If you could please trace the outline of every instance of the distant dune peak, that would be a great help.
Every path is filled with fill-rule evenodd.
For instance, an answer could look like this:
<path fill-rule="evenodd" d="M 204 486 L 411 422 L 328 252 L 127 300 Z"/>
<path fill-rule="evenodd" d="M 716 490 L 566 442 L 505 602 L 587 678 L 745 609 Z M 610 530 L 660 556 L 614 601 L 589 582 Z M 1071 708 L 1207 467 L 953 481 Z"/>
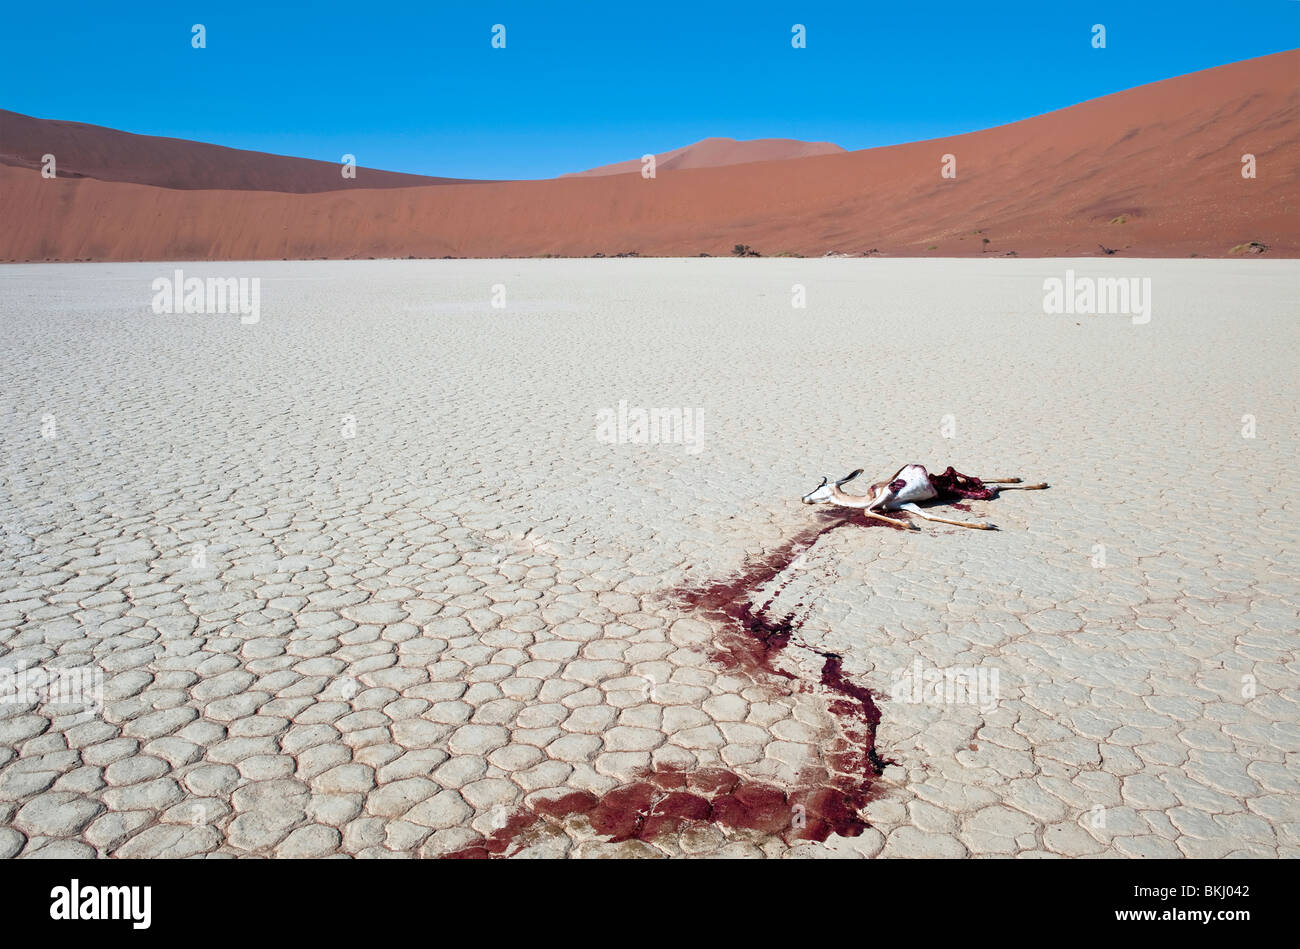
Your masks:
<path fill-rule="evenodd" d="M 827 142 L 808 142 L 792 139 L 772 138 L 741 140 L 725 137 L 711 137 L 677 149 L 655 155 L 656 171 L 714 167 L 755 162 L 786 160 L 846 152 L 840 145 Z M 560 176 L 565 178 L 606 176 L 641 172 L 644 163 L 641 157 Z"/>

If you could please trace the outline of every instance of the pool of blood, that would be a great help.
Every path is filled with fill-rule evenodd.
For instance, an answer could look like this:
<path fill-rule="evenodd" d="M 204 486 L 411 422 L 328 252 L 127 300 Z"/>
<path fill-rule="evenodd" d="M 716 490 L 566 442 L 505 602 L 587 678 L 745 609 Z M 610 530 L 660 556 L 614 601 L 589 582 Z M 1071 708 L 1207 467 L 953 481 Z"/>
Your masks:
<path fill-rule="evenodd" d="M 690 585 L 675 591 L 674 599 L 682 607 L 713 622 L 719 629 L 711 657 L 718 664 L 785 691 L 820 689 L 830 694 L 829 711 L 839 719 L 842 734 L 827 745 L 825 760 L 828 767 L 806 769 L 795 786 L 785 787 L 747 779 L 725 769 L 707 768 L 694 771 L 659 769 L 600 795 L 582 791 L 532 803 L 479 843 L 444 856 L 452 860 L 508 856 L 514 845 L 525 846 L 540 822 L 559 823 L 581 814 L 597 834 L 611 842 L 654 839 L 699 824 L 715 824 L 732 830 L 751 830 L 788 839 L 826 840 L 830 835 L 859 836 L 868 825 L 861 814 L 886 763 L 874 746 L 881 715 L 870 690 L 854 682 L 843 672 L 841 656 L 800 643 L 823 660 L 817 683 L 800 681 L 796 674 L 775 665 L 797 631 L 799 602 L 785 615 L 771 616 L 768 610 L 789 581 L 779 586 L 758 606 L 753 595 L 780 575 L 824 534 L 847 526 L 902 530 L 849 509 L 818 512 L 816 523 L 794 535 L 770 553 L 746 563 L 736 575 L 700 586 Z"/>

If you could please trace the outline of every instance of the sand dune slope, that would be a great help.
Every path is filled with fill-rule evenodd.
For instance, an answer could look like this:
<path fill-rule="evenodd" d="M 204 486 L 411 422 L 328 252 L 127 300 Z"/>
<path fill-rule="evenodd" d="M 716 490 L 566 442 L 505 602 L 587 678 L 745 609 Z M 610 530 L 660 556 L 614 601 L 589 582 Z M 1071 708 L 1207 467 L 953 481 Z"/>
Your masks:
<path fill-rule="evenodd" d="M 40 119 L 0 109 L 0 164 L 24 168 L 40 168 L 43 155 L 54 154 L 58 176 L 135 183 L 175 189 L 232 189 L 300 193 L 445 184 L 462 180 L 359 168 L 355 179 L 344 179 L 338 163 L 262 153 L 173 138 L 142 135 L 81 123 Z"/>
<path fill-rule="evenodd" d="M 654 179 L 620 175 L 304 194 L 246 190 L 179 190 L 90 178 L 45 180 L 33 169 L 0 165 L 0 202 L 7 220 L 0 232 L 0 259 L 222 259 L 572 255 L 636 253 L 647 255 L 727 254 L 739 242 L 768 255 L 878 252 L 886 255 L 955 256 L 1014 253 L 1020 256 L 1101 255 L 1103 246 L 1122 256 L 1228 256 L 1253 241 L 1267 246 L 1268 256 L 1300 256 L 1300 51 L 1289 51 L 1139 87 L 1014 124 L 960 136 L 869 150 L 727 166 L 663 171 Z M 1242 178 L 1242 155 L 1255 155 L 1257 178 Z M 940 177 L 945 154 L 956 156 L 957 178 Z"/>

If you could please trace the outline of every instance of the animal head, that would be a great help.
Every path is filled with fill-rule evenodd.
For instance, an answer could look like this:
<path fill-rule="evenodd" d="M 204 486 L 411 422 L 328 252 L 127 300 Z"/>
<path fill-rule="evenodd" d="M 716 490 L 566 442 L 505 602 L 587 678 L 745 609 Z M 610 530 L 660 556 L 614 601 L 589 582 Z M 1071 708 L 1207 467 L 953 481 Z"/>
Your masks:
<path fill-rule="evenodd" d="M 831 484 L 827 477 L 823 477 L 821 484 L 811 492 L 802 497 L 802 503 L 809 504 L 828 502 L 833 499 L 833 490 L 852 480 L 862 474 L 862 469 L 858 469 Z"/>

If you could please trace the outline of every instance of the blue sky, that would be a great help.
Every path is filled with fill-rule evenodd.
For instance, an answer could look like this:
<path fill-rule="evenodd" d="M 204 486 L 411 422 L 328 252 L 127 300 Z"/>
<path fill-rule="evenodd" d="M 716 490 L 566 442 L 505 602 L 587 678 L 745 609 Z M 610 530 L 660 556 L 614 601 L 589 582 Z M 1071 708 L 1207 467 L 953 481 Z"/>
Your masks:
<path fill-rule="evenodd" d="M 456 177 L 539 178 L 669 149 L 712 135 L 830 140 L 853 149 L 965 132 L 1017 120 L 1146 82 L 1300 46 L 1300 2 L 1293 0 L 1075 2 L 1071 0 L 996 0 L 990 3 L 896 2 L 566 2 L 547 0 L 399 3 L 147 2 L 11 3 L 0 39 L 0 109 L 331 161 L 351 152 L 365 166 Z M 791 25 L 807 26 L 807 49 L 791 48 Z M 1091 48 L 1092 24 L 1107 26 L 1107 49 Z M 207 27 L 207 49 L 191 48 L 191 25 Z M 491 28 L 506 25 L 506 49 L 491 49 Z"/>

